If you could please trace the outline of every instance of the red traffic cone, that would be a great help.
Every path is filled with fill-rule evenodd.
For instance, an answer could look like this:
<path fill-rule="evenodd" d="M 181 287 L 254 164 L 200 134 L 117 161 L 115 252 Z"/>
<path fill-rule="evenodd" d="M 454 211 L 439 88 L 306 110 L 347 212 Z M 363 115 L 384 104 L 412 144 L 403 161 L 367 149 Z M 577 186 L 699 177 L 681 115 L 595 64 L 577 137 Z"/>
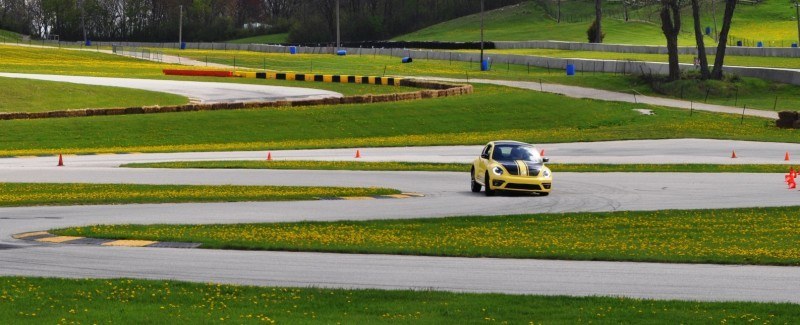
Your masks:
<path fill-rule="evenodd" d="M 58 165 L 56 166 L 60 167 L 63 167 L 64 165 L 62 154 L 59 154 Z"/>
<path fill-rule="evenodd" d="M 790 161 L 790 155 L 788 151 L 785 153 L 785 157 L 784 160 L 786 161 Z"/>
<path fill-rule="evenodd" d="M 543 149 L 541 149 L 540 154 L 540 156 L 544 157 L 545 155 L 545 150 Z"/>
<path fill-rule="evenodd" d="M 355 157 L 356 158 L 361 158 L 360 150 L 357 150 Z"/>
<path fill-rule="evenodd" d="M 738 158 L 735 152 L 735 150 L 733 150 L 732 153 L 731 158 L 733 159 Z"/>
<path fill-rule="evenodd" d="M 272 159 L 271 152 L 268 152 L 267 161 L 272 161 Z"/>

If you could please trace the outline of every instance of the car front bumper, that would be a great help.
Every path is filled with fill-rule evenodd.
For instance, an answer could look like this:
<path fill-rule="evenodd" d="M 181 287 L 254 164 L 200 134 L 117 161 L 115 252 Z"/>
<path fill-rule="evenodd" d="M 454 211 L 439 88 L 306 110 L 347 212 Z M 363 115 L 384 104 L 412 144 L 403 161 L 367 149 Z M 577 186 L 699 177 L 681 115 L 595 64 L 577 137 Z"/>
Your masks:
<path fill-rule="evenodd" d="M 497 190 L 519 191 L 528 192 L 550 192 L 552 188 L 552 177 L 548 178 L 540 177 L 532 177 L 509 175 L 500 175 L 502 176 L 492 175 L 490 180 L 492 189 Z"/>

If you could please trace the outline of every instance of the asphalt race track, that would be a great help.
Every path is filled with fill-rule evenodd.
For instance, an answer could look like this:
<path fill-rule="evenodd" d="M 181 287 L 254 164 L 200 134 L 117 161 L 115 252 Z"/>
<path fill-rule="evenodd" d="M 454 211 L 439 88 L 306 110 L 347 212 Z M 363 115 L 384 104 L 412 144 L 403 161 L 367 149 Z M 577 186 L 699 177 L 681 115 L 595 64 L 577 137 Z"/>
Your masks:
<path fill-rule="evenodd" d="M 187 81 L 117 78 L 29 74 L 7 73 L 0 73 L 0 77 L 30 79 L 91 85 L 120 87 L 175 94 L 189 98 L 192 102 L 201 103 L 256 102 L 279 101 L 293 101 L 311 99 L 318 99 L 343 96 L 338 93 L 324 90 L 303 88 L 260 85 L 227 83 L 223 82 L 201 82 Z"/>
<path fill-rule="evenodd" d="M 523 196 L 488 197 L 468 191 L 468 173 L 238 170 L 170 170 L 117 168 L 118 164 L 137 161 L 264 159 L 266 152 L 230 152 L 221 153 L 198 153 L 66 156 L 66 167 L 55 167 L 55 157 L 0 159 L 0 182 L 76 182 L 111 183 L 375 186 L 389 187 L 422 194 L 426 197 L 398 200 L 222 203 L 0 208 L 0 275 L 50 276 L 80 278 L 114 278 L 123 277 L 280 286 L 310 286 L 352 288 L 421 289 L 532 294 L 595 295 L 674 299 L 800 302 L 800 267 L 709 265 L 433 257 L 171 249 L 167 248 L 124 248 L 42 244 L 11 239 L 12 234 L 70 226 L 116 223 L 227 223 L 317 220 L 354 220 L 439 217 L 459 215 L 495 215 L 550 212 L 679 209 L 799 205 L 800 192 L 787 190 L 781 174 L 590 173 L 555 173 L 554 192 L 549 197 Z M 637 162 L 690 160 L 694 162 L 733 160 L 717 157 L 734 147 L 750 160 L 784 164 L 783 151 L 800 152 L 798 145 L 688 139 L 545 145 L 546 155 L 557 162 L 583 162 L 605 158 L 631 163 Z M 480 147 L 385 148 L 362 149 L 363 160 L 468 162 Z M 274 158 L 350 160 L 355 149 L 334 150 L 272 151 Z"/>

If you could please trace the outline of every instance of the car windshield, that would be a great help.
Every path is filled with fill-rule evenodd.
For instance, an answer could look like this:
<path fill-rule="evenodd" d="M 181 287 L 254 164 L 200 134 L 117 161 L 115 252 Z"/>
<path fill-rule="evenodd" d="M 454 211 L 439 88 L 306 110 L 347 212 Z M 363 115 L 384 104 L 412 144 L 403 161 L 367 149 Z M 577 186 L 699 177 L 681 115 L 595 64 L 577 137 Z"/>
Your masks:
<path fill-rule="evenodd" d="M 542 161 L 540 154 L 535 148 L 529 145 L 507 144 L 497 144 L 494 149 L 492 158 L 495 160 L 518 160 L 531 161 L 537 163 L 541 163 Z"/>

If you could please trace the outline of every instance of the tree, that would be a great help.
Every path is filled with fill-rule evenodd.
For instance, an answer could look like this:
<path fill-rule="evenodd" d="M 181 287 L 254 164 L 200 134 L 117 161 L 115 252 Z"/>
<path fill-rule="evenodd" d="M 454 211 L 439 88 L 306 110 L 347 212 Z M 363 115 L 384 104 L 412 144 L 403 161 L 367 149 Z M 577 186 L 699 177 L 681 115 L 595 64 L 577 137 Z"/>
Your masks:
<path fill-rule="evenodd" d="M 681 74 L 678 55 L 678 36 L 680 32 L 681 22 L 679 0 L 661 0 L 661 7 L 660 15 L 662 24 L 661 27 L 666 39 L 669 59 L 669 80 L 676 80 L 680 79 Z"/>
<path fill-rule="evenodd" d="M 722 28 L 720 32 L 719 40 L 717 49 L 713 71 L 711 73 L 711 79 L 721 80 L 724 76 L 722 71 L 727 44 L 728 35 L 737 0 L 725 0 L 725 11 L 722 24 Z"/>
<path fill-rule="evenodd" d="M 704 37 L 701 29 L 699 9 L 699 0 L 691 0 L 692 10 L 694 25 L 694 29 L 697 46 L 697 52 L 699 61 L 701 77 L 702 81 L 710 78 L 710 74 L 708 66 L 708 62 L 704 44 Z"/>
<path fill-rule="evenodd" d="M 595 14 L 596 18 L 595 20 L 596 26 L 595 33 L 596 31 L 594 43 L 602 43 L 603 41 L 602 24 L 602 11 L 601 0 L 595 0 Z"/>

